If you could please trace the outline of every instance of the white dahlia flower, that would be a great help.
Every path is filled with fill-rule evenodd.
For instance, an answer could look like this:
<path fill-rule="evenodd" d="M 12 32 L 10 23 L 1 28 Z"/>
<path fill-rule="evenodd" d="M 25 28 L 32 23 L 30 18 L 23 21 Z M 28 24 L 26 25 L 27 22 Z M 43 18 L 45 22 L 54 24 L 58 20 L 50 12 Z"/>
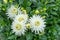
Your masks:
<path fill-rule="evenodd" d="M 10 5 L 12 6 L 8 9 L 6 14 L 7 14 L 9 18 L 13 19 L 18 13 L 16 12 L 18 12 L 18 8 L 13 5 Z"/>
<path fill-rule="evenodd" d="M 26 23 L 28 19 L 28 15 L 26 14 L 19 14 L 15 17 L 14 21 L 16 21 L 22 23 Z"/>
<path fill-rule="evenodd" d="M 44 24 L 47 22 L 44 22 L 44 19 L 41 19 L 43 18 L 38 15 L 32 15 L 34 16 L 29 19 L 29 20 L 31 27 L 30 27 L 32 32 L 35 32 L 35 34 L 39 34 L 39 32 L 43 32 L 46 25 Z"/>
<path fill-rule="evenodd" d="M 11 28 L 13 33 L 14 33 L 19 36 L 24 35 L 26 30 L 25 24 L 24 23 L 14 22 L 13 21 Z"/>

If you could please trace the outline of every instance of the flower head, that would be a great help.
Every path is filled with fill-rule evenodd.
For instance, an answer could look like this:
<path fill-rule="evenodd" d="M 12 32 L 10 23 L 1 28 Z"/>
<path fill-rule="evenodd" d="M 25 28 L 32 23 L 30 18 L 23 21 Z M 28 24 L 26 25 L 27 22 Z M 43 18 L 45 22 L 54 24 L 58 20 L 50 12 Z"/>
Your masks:
<path fill-rule="evenodd" d="M 10 17 L 8 18 L 12 18 L 13 19 L 17 14 L 18 10 L 19 9 L 14 6 L 14 5 L 10 5 L 12 6 L 8 9 L 6 14 Z"/>
<path fill-rule="evenodd" d="M 28 18 L 28 15 L 26 14 L 19 14 L 15 17 L 14 21 L 16 21 L 22 23 L 26 23 Z"/>
<path fill-rule="evenodd" d="M 31 25 L 31 29 L 33 33 L 34 30 L 35 34 L 37 33 L 38 34 L 40 32 L 44 31 L 45 24 L 44 19 L 41 19 L 43 18 L 38 15 L 32 15 L 34 16 L 30 18 L 29 21 Z"/>
<path fill-rule="evenodd" d="M 24 36 L 26 28 L 24 23 L 14 22 L 13 21 L 11 28 L 13 30 L 13 34 L 14 33 L 17 35 L 21 36 L 23 34 Z"/>

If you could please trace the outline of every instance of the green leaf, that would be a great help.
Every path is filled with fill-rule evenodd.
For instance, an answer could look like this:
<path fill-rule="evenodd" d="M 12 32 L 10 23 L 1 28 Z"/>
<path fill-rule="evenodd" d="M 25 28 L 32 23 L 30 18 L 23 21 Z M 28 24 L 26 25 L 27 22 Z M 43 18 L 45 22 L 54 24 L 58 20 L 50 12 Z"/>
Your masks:
<path fill-rule="evenodd" d="M 32 40 L 33 36 L 31 33 L 27 33 L 29 34 L 26 34 L 26 40 Z"/>
<path fill-rule="evenodd" d="M 16 36 L 14 35 L 12 35 L 7 38 L 11 40 L 16 38 Z"/>

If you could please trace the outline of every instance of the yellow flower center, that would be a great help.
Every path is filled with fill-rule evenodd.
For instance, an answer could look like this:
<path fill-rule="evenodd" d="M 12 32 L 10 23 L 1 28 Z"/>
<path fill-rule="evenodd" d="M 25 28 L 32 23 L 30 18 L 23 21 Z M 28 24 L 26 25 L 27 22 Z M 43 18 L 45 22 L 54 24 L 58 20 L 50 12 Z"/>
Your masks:
<path fill-rule="evenodd" d="M 40 24 L 40 22 L 39 21 L 35 21 L 35 26 L 39 26 Z"/>
<path fill-rule="evenodd" d="M 16 8 L 15 7 L 12 11 L 13 14 L 16 14 L 17 12 Z"/>
<path fill-rule="evenodd" d="M 19 31 L 22 27 L 22 25 L 18 24 L 16 26 L 17 31 L 18 29 Z"/>
<path fill-rule="evenodd" d="M 24 20 L 24 18 L 23 17 L 19 17 L 18 20 L 20 22 Z"/>

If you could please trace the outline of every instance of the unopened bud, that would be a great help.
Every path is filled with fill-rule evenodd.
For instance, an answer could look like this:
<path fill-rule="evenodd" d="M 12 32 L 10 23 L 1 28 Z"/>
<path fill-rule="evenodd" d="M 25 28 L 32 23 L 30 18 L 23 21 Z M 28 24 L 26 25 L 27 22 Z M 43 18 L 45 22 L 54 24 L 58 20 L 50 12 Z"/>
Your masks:
<path fill-rule="evenodd" d="M 26 26 L 29 30 L 30 27 L 30 24 L 28 24 L 30 23 L 26 24 Z"/>
<path fill-rule="evenodd" d="M 36 10 L 35 13 L 38 14 L 39 12 L 39 10 Z"/>
<path fill-rule="evenodd" d="M 4 3 L 7 3 L 9 1 L 7 0 L 3 0 Z"/>

